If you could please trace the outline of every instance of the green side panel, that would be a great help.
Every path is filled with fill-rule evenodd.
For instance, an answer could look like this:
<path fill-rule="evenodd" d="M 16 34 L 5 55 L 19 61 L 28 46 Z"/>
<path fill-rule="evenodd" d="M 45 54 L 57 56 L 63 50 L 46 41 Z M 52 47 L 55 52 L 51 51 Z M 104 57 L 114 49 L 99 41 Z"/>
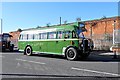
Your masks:
<path fill-rule="evenodd" d="M 33 45 L 31 46 L 33 50 L 33 51 L 46 52 L 47 52 L 48 47 L 47 46 L 48 43 L 47 42 L 43 42 L 42 40 L 42 42 L 38 41 L 34 41 L 32 42 L 33 41 L 29 42 L 28 41 L 29 45 Z"/>
<path fill-rule="evenodd" d="M 64 47 L 70 46 L 74 46 L 78 47 L 78 40 L 58 40 L 54 41 L 50 40 L 52 41 L 19 41 L 18 44 L 20 46 L 18 46 L 20 50 L 24 50 L 27 45 L 30 45 L 32 47 L 33 51 L 38 52 L 47 52 L 51 54 L 53 53 L 61 55 Z M 75 42 L 74 43 L 74 45 L 71 44 L 71 41 Z"/>
<path fill-rule="evenodd" d="M 18 45 L 19 50 L 24 50 L 26 45 L 27 45 L 27 42 L 23 41 L 25 42 L 22 41 L 20 41 L 19 40 Z"/>
<path fill-rule="evenodd" d="M 55 52 L 56 48 L 55 49 L 56 45 L 56 41 L 47 41 L 45 42 L 49 44 L 47 46 L 48 48 L 46 52 Z"/>

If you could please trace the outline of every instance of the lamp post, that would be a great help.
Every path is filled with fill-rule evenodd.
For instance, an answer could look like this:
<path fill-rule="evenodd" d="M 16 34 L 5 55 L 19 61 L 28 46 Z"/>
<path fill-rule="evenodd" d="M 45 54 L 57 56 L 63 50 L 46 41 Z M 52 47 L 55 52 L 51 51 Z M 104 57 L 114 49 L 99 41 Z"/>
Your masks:
<path fill-rule="evenodd" d="M 116 25 L 116 21 L 114 19 L 113 28 L 113 44 L 114 46 L 114 41 L 115 35 L 115 31 L 116 27 L 115 29 Z"/>
<path fill-rule="evenodd" d="M 113 46 L 115 46 L 115 31 L 116 27 L 115 29 L 116 25 L 116 21 L 114 19 L 113 28 Z M 113 59 L 116 59 L 117 57 L 116 50 L 113 50 L 114 54 Z"/>
<path fill-rule="evenodd" d="M 92 40 L 92 22 L 90 22 L 90 37 Z"/>

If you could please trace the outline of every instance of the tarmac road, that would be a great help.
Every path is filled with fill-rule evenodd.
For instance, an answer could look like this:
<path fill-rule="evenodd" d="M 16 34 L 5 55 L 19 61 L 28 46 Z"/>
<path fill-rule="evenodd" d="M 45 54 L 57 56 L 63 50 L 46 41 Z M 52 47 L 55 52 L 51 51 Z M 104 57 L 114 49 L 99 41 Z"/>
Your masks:
<path fill-rule="evenodd" d="M 119 65 L 120 60 L 118 59 L 113 59 L 113 56 L 105 55 L 99 55 L 103 53 L 101 52 L 93 52 L 86 60 L 70 61 L 67 60 L 61 56 L 47 55 L 42 55 L 26 56 L 22 54 L 24 53 L 18 52 L 3 52 L 5 53 L 1 53 L 0 57 L 2 61 L 2 74 L 1 72 L 2 78 L 56 78 L 54 77 L 60 78 L 65 77 L 69 78 L 73 78 L 96 77 L 120 77 L 119 70 Z"/>

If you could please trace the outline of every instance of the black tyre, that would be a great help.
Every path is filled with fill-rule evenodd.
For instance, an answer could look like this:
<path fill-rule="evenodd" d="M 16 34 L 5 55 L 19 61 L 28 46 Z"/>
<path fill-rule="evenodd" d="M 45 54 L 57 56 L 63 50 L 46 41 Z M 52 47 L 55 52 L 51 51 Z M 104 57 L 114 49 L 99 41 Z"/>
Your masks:
<path fill-rule="evenodd" d="M 9 48 L 10 52 L 12 52 L 14 51 L 14 45 L 10 46 L 10 50 Z"/>
<path fill-rule="evenodd" d="M 78 56 L 77 50 L 75 48 L 71 47 L 67 49 L 66 54 L 66 58 L 69 60 L 74 61 L 72 60 L 77 60 Z"/>
<path fill-rule="evenodd" d="M 13 52 L 13 48 L 8 49 L 11 51 L 9 52 Z"/>
<path fill-rule="evenodd" d="M 27 46 L 24 51 L 24 54 L 30 56 L 32 55 L 32 47 L 31 46 Z"/>

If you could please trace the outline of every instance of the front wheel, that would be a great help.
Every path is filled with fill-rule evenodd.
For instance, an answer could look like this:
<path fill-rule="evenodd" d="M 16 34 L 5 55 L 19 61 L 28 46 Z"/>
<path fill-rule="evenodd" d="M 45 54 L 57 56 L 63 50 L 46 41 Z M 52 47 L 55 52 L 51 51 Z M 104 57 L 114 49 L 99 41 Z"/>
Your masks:
<path fill-rule="evenodd" d="M 30 56 L 32 55 L 32 50 L 31 46 L 27 46 L 24 51 L 24 54 Z"/>
<path fill-rule="evenodd" d="M 72 60 L 77 60 L 78 56 L 77 50 L 75 48 L 71 47 L 68 49 L 67 48 L 66 54 L 66 58 L 69 60 L 74 61 Z"/>

